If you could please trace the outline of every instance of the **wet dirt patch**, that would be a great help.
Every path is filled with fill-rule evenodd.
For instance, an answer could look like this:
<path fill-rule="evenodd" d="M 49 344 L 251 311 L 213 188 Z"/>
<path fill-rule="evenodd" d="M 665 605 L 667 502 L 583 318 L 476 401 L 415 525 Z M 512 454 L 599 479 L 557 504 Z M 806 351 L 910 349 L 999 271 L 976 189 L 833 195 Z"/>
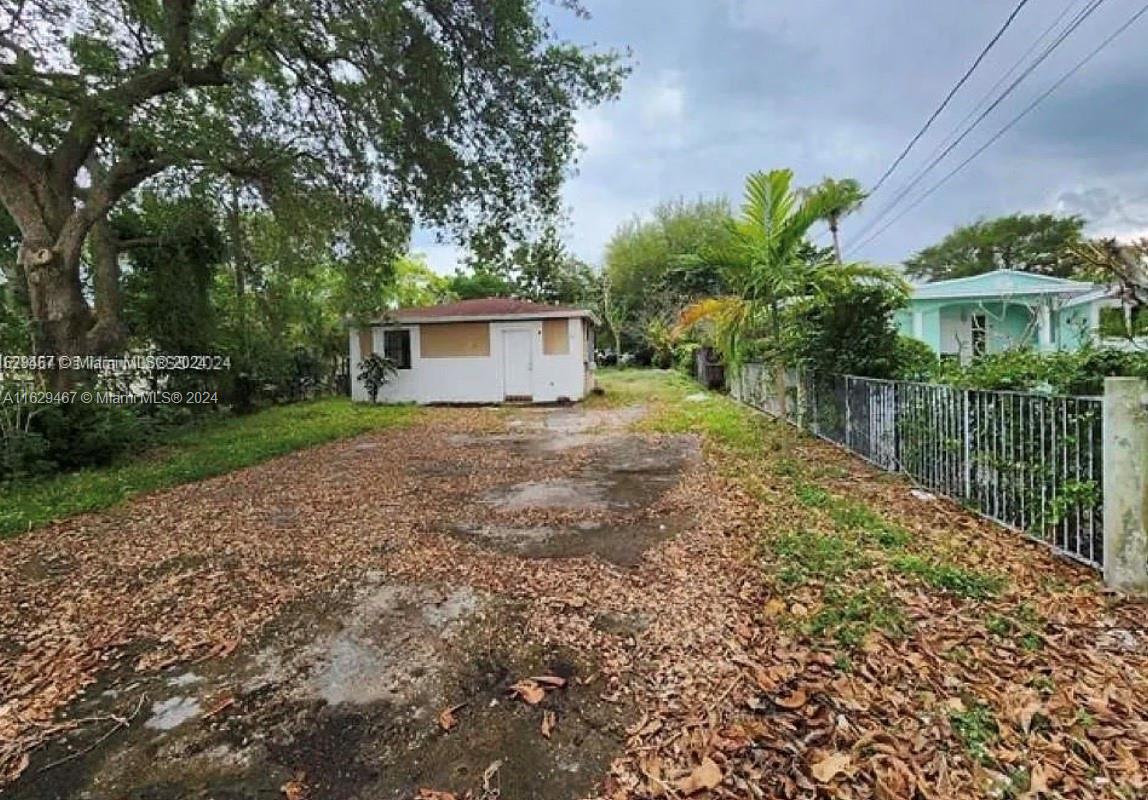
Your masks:
<path fill-rule="evenodd" d="M 594 444 L 583 447 L 584 457 L 574 471 L 543 480 L 533 480 L 497 487 L 487 492 L 482 499 L 488 512 L 476 519 L 457 522 L 451 529 L 452 535 L 507 552 L 534 558 L 572 557 L 593 555 L 615 564 L 633 567 L 649 547 L 681 531 L 693 521 L 690 514 L 662 509 L 658 504 L 700 457 L 696 438 L 688 436 L 647 437 L 613 432 L 595 438 Z"/>
<path fill-rule="evenodd" d="M 300 779 L 314 798 L 410 798 L 423 787 L 462 792 L 481 788 L 486 774 L 507 797 L 578 798 L 590 791 L 623 741 L 623 709 L 599 699 L 600 687 L 585 681 L 596 673 L 596 666 L 573 655 L 522 642 L 522 609 L 463 587 L 395 584 L 374 573 L 342 597 L 299 606 L 248 650 L 223 659 L 133 680 L 131 675 L 73 705 L 70 717 L 101 720 L 39 752 L 29 770 L 4 796 L 22 800 L 57 798 L 125 798 L 153 800 L 280 798 L 285 781 Z M 514 698 L 509 686 L 531 675 L 554 675 L 569 681 L 533 706 Z M 439 726 L 439 711 L 457 706 L 457 724 L 448 731 Z M 548 739 L 541 734 L 542 716 L 549 712 L 555 725 Z"/>

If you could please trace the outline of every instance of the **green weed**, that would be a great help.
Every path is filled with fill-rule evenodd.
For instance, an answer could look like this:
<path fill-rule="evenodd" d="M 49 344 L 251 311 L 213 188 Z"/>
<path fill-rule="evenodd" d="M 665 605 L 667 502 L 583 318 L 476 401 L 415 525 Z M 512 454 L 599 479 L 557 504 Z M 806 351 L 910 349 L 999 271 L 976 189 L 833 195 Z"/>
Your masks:
<path fill-rule="evenodd" d="M 840 536 L 823 534 L 804 530 L 784 534 L 770 541 L 767 546 L 781 563 L 777 578 L 785 585 L 794 585 L 813 580 L 830 581 L 841 577 L 854 570 L 868 566 L 869 562 L 848 540 Z"/>
<path fill-rule="evenodd" d="M 806 624 L 805 633 L 815 636 L 830 636 L 844 647 L 851 648 L 858 646 L 871 631 L 879 630 L 890 636 L 901 636 L 906 632 L 908 624 L 899 602 L 882 587 L 872 586 L 854 591 L 844 590 L 831 585 L 824 590 L 822 607 Z"/>
<path fill-rule="evenodd" d="M 983 599 L 996 595 L 1004 588 L 1005 582 L 1002 577 L 964 569 L 944 562 L 931 561 L 916 555 L 903 555 L 892 558 L 892 565 L 901 573 L 917 577 L 930 586 L 963 597 L 973 599 Z"/>
<path fill-rule="evenodd" d="M 968 751 L 974 758 L 983 763 L 989 760 L 988 749 L 999 737 L 999 727 L 991 710 L 988 706 L 978 701 L 971 703 L 965 710 L 949 712 L 949 720 L 954 732 Z"/>

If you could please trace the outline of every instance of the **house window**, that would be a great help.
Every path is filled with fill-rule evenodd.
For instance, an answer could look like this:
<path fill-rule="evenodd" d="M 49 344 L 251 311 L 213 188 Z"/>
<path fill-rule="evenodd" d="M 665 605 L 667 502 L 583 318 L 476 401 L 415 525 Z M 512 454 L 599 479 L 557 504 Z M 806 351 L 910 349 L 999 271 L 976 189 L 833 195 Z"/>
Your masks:
<path fill-rule="evenodd" d="M 399 369 L 411 369 L 411 339 L 409 330 L 385 330 L 384 335 L 384 356 L 389 360 Z"/>
<path fill-rule="evenodd" d="M 987 319 L 984 313 L 972 314 L 971 321 L 971 344 L 973 358 L 983 356 L 987 351 Z"/>

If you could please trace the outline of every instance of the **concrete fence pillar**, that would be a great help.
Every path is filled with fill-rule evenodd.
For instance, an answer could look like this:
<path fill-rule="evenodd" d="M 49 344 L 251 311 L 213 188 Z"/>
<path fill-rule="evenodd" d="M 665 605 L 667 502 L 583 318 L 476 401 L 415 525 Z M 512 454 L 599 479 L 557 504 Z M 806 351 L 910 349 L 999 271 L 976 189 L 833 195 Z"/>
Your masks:
<path fill-rule="evenodd" d="M 1103 416 L 1104 544 L 1104 580 L 1110 588 L 1129 593 L 1148 594 L 1148 381 L 1139 378 L 1111 377 L 1105 380 Z"/>

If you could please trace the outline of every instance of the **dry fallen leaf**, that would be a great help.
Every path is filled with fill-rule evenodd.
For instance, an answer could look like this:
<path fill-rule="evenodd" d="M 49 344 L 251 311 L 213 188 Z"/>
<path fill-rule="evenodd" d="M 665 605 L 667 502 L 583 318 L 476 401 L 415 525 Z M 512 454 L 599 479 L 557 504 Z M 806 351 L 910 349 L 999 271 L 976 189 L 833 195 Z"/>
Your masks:
<path fill-rule="evenodd" d="M 852 765 L 852 759 L 849 753 L 834 753 L 813 764 L 811 768 L 811 772 L 815 779 L 822 783 L 830 783 L 837 775 L 846 771 Z"/>
<path fill-rule="evenodd" d="M 542 701 L 545 696 L 545 690 L 534 681 L 528 679 L 519 681 L 510 687 L 510 691 L 518 696 L 525 702 L 530 705 L 536 705 Z"/>
<path fill-rule="evenodd" d="M 544 676 L 533 676 L 529 679 L 545 687 L 562 688 L 567 685 L 567 680 L 561 677 L 548 675 Z"/>
<path fill-rule="evenodd" d="M 448 731 L 454 728 L 458 723 L 456 712 L 463 708 L 466 704 L 463 703 L 443 709 L 438 716 L 438 724 L 443 731 Z"/>
<path fill-rule="evenodd" d="M 804 689 L 799 687 L 795 691 L 788 695 L 783 697 L 774 698 L 774 703 L 782 708 L 793 710 L 804 706 L 807 701 L 807 694 Z"/>
<path fill-rule="evenodd" d="M 235 696 L 229 693 L 225 693 L 209 703 L 203 714 L 203 719 L 209 719 L 221 713 L 225 710 L 233 706 L 237 702 Z"/>
<path fill-rule="evenodd" d="M 502 764 L 502 760 L 497 760 L 488 765 L 484 771 L 482 780 L 484 792 L 490 792 L 492 788 L 491 784 L 501 768 Z"/>
<path fill-rule="evenodd" d="M 298 775 L 293 779 L 288 781 L 281 786 L 280 790 L 286 800 L 303 800 L 307 797 L 306 786 L 303 782 L 303 775 Z"/>
<path fill-rule="evenodd" d="M 723 775 L 721 770 L 713 760 L 705 758 L 700 765 L 693 770 L 688 776 L 677 781 L 676 787 L 679 792 L 686 795 L 691 795 L 701 791 L 715 788 L 721 783 Z"/>
<path fill-rule="evenodd" d="M 547 709 L 543 714 L 541 726 L 541 735 L 545 738 L 549 739 L 556 725 L 556 713 Z"/>
<path fill-rule="evenodd" d="M 456 795 L 449 792 L 432 790 L 427 788 L 420 788 L 417 796 L 417 800 L 456 800 Z"/>

